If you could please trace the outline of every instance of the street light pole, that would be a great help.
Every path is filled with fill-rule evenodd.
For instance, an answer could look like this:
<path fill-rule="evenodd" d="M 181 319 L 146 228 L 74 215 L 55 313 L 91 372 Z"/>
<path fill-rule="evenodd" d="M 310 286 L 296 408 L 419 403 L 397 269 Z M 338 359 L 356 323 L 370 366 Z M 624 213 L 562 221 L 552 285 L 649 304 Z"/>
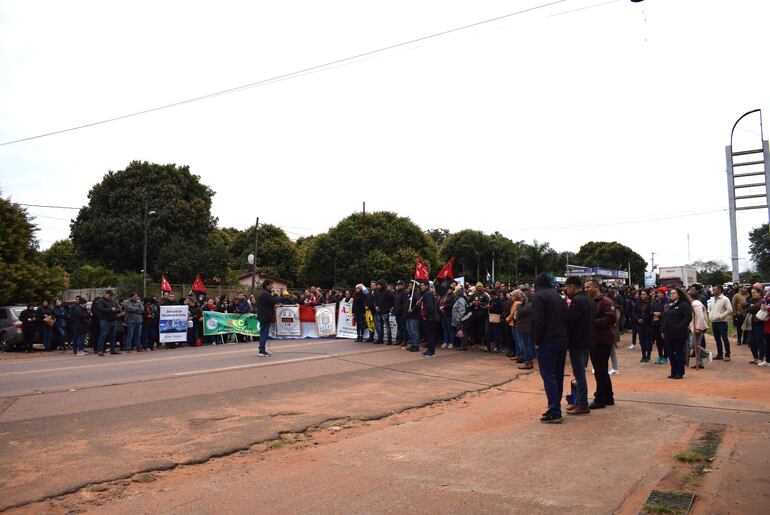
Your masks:
<path fill-rule="evenodd" d="M 143 211 L 144 219 L 144 231 L 143 254 L 143 298 L 146 297 L 147 269 L 147 257 L 148 235 L 149 216 L 157 214 L 154 210 L 152 211 L 148 211 L 147 205 L 145 202 Z"/>

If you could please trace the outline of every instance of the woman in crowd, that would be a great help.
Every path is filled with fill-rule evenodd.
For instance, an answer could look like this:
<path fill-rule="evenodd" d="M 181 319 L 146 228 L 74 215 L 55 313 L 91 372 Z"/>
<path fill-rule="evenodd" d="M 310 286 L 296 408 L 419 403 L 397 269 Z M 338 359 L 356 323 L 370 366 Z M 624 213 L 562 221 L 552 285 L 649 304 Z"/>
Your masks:
<path fill-rule="evenodd" d="M 526 295 L 522 295 L 521 304 L 516 308 L 515 319 L 516 334 L 521 342 L 521 347 L 523 354 L 518 356 L 518 369 L 533 369 L 534 349 L 532 335 L 533 330 L 532 309 L 532 305 Z"/>
<path fill-rule="evenodd" d="M 642 356 L 640 362 L 649 362 L 652 350 L 652 320 L 651 299 L 649 291 L 643 289 L 636 298 L 634 305 L 634 317 L 642 352 Z"/>
<path fill-rule="evenodd" d="M 511 293 L 511 305 L 510 312 L 506 318 L 507 323 L 512 336 L 515 348 L 515 352 L 509 357 L 512 359 L 516 359 L 518 363 L 524 363 L 524 352 L 522 339 L 518 332 L 516 321 L 518 309 L 526 302 L 526 298 L 523 292 L 516 290 Z"/>
<path fill-rule="evenodd" d="M 142 348 L 145 350 L 155 351 L 156 335 L 156 331 L 157 325 L 156 321 L 158 317 L 158 306 L 153 297 L 146 297 L 143 299 L 144 309 L 142 332 Z"/>
<path fill-rule="evenodd" d="M 455 332 L 455 341 L 458 350 L 464 351 L 468 351 L 467 325 L 463 319 L 469 311 L 468 301 L 463 288 L 460 284 L 454 288 L 454 295 L 455 299 L 451 311 L 451 323 L 452 327 Z"/>
<path fill-rule="evenodd" d="M 64 348 L 66 343 L 65 338 L 65 329 L 67 322 L 68 314 L 67 310 L 63 305 L 61 299 L 56 299 L 54 307 L 52 311 L 53 312 L 54 324 L 52 330 L 52 349 L 55 350 L 60 347 Z"/>
<path fill-rule="evenodd" d="M 711 353 L 705 349 L 705 340 L 704 336 L 708 327 L 707 318 L 707 312 L 706 308 L 697 295 L 691 297 L 691 303 L 693 316 L 689 327 L 691 332 L 690 337 L 690 347 L 694 353 L 695 361 L 691 368 L 703 369 L 703 356 L 708 354 L 709 362 L 712 361 Z"/>
<path fill-rule="evenodd" d="M 357 333 L 356 342 L 363 342 L 364 332 L 366 325 L 365 321 L 366 305 L 366 296 L 363 291 L 363 286 L 359 283 L 355 288 L 355 292 L 353 295 L 353 300 L 352 311 L 354 316 Z"/>
<path fill-rule="evenodd" d="M 753 358 L 749 363 L 759 365 L 765 367 L 770 365 L 767 365 L 767 356 L 763 354 L 766 349 L 764 332 L 765 328 L 765 322 L 757 318 L 757 314 L 767 305 L 763 297 L 763 293 L 761 289 L 755 286 L 751 288 L 749 300 L 743 305 L 747 316 L 751 316 L 751 334 L 749 338 L 749 345 Z"/>
<path fill-rule="evenodd" d="M 37 308 L 36 314 L 38 329 L 40 332 L 42 342 L 46 351 L 49 352 L 53 350 L 51 343 L 52 327 L 54 323 L 53 311 L 50 307 L 48 300 L 44 300 L 41 306 Z"/>
<path fill-rule="evenodd" d="M 685 371 L 686 347 L 689 334 L 689 325 L 692 320 L 692 307 L 689 299 L 681 288 L 673 288 L 670 294 L 671 301 L 667 310 L 663 313 L 661 327 L 666 347 L 666 353 L 669 359 L 671 374 L 667 377 L 671 379 L 683 379 Z"/>

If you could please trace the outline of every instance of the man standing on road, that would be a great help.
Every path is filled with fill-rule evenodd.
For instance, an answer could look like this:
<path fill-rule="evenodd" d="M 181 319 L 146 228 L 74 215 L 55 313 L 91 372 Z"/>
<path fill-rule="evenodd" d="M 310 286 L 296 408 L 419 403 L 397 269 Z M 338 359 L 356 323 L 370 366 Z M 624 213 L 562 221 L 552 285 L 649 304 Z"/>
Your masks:
<path fill-rule="evenodd" d="M 114 299 L 112 290 L 107 290 L 102 298 L 96 302 L 94 309 L 98 314 L 100 324 L 97 350 L 99 356 L 104 356 L 105 341 L 109 336 L 110 342 L 110 354 L 116 355 L 121 353 L 117 351 L 116 344 L 117 318 L 120 311 L 120 308 Z"/>
<path fill-rule="evenodd" d="M 596 384 L 596 391 L 594 395 L 594 401 L 589 405 L 589 409 L 602 409 L 609 405 L 614 405 L 614 395 L 610 376 L 608 370 L 608 362 L 610 358 L 611 349 L 615 343 L 613 328 L 616 322 L 615 304 L 607 297 L 601 293 L 598 280 L 592 279 L 586 282 L 586 293 L 594 300 L 596 308 L 594 321 L 595 343 L 590 352 L 591 361 L 593 366 Z"/>
<path fill-rule="evenodd" d="M 431 357 L 435 356 L 436 333 L 435 335 L 436 323 L 439 319 L 438 314 L 438 307 L 436 299 L 427 282 L 423 282 L 420 286 L 422 295 L 418 303 L 420 316 L 423 321 L 423 328 L 425 337 L 425 341 L 427 349 L 422 355 L 426 357 Z"/>
<path fill-rule="evenodd" d="M 138 352 L 143 350 L 140 340 L 144 315 L 144 306 L 137 293 L 132 293 L 125 305 L 124 311 L 125 311 L 126 334 L 124 350 L 131 351 L 135 349 Z"/>
<path fill-rule="evenodd" d="M 90 316 L 86 307 L 86 299 L 78 296 L 77 303 L 71 306 L 71 314 L 70 318 L 72 326 L 73 344 L 73 349 L 76 355 L 80 357 L 87 355 L 84 349 L 85 341 L 85 337 L 88 332 L 91 323 Z"/>
<path fill-rule="evenodd" d="M 711 308 L 710 316 L 712 323 L 712 328 L 717 348 L 717 355 L 712 359 L 719 360 L 730 361 L 731 352 L 728 334 L 728 321 L 733 313 L 731 304 L 728 298 L 724 294 L 722 285 L 716 285 L 713 290 L 715 294 Z"/>
<path fill-rule="evenodd" d="M 379 294 L 378 290 L 379 284 L 373 280 L 370 285 L 370 290 L 367 298 L 366 299 L 366 306 L 372 315 L 375 319 L 375 329 L 376 327 L 376 316 L 375 318 L 376 311 L 377 299 Z M 375 331 L 370 331 L 369 338 L 365 341 L 369 343 L 374 343 L 374 336 Z"/>
<path fill-rule="evenodd" d="M 262 284 L 262 289 L 256 300 L 257 315 L 260 325 L 259 348 L 258 357 L 271 357 L 266 348 L 266 343 L 268 339 L 270 327 L 275 315 L 275 309 L 277 302 L 273 296 L 271 290 L 273 281 L 267 278 Z"/>
<path fill-rule="evenodd" d="M 394 295 L 390 292 L 384 279 L 378 280 L 378 291 L 375 308 L 375 318 L 378 336 L 376 344 L 384 344 L 385 333 L 387 332 L 387 345 L 392 345 L 392 338 L 390 322 L 390 312 L 394 305 Z"/>
<path fill-rule="evenodd" d="M 576 276 L 567 277 L 565 285 L 565 291 L 570 300 L 566 318 L 567 326 L 569 355 L 574 378 L 576 383 L 576 398 L 573 405 L 567 408 L 567 413 L 571 415 L 581 415 L 591 413 L 588 406 L 587 393 L 586 366 L 588 362 L 589 354 L 594 343 L 594 323 L 596 311 L 595 303 L 583 290 L 582 280 Z"/>
<path fill-rule="evenodd" d="M 745 310 L 743 306 L 747 301 L 747 291 L 745 287 L 740 287 L 732 298 L 733 324 L 736 329 L 737 338 L 735 343 L 738 345 L 746 344 L 747 335 L 742 328 L 745 318 Z"/>
<path fill-rule="evenodd" d="M 532 305 L 533 327 L 533 337 L 537 352 L 540 371 L 547 397 L 548 409 L 539 420 L 544 423 L 558 423 L 562 422 L 561 405 L 561 399 L 563 392 L 564 371 L 567 347 L 566 310 L 565 302 L 553 287 L 547 274 L 541 272 L 535 280 L 535 294 Z"/>
<path fill-rule="evenodd" d="M 396 283 L 394 299 L 393 311 L 396 319 L 397 327 L 396 344 L 403 346 L 407 340 L 406 333 L 406 327 L 404 314 L 405 310 L 405 305 L 409 300 L 404 289 L 404 281 L 400 280 Z"/>
<path fill-rule="evenodd" d="M 37 326 L 37 316 L 35 308 L 32 303 L 28 303 L 27 308 L 20 313 L 19 318 L 22 324 L 22 331 L 24 352 L 29 353 L 33 352 L 33 342 Z"/>

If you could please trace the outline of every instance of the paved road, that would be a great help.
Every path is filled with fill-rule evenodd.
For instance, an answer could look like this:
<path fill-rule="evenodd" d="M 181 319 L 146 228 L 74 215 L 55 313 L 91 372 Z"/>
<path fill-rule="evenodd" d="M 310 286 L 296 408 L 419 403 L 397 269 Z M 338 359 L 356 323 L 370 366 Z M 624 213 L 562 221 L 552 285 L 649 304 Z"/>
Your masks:
<path fill-rule="evenodd" d="M 68 491 L 90 483 L 128 476 L 141 470 L 155 470 L 198 461 L 246 447 L 288 431 L 301 431 L 326 421 L 345 418 L 375 419 L 393 412 L 501 384 L 517 377 L 518 370 L 503 356 L 477 353 L 445 352 L 432 359 L 394 347 L 356 343 L 350 340 L 271 341 L 272 358 L 258 358 L 256 343 L 77 358 L 69 354 L 0 361 L 0 470 L 6 471 L 0 478 L 0 509 Z"/>

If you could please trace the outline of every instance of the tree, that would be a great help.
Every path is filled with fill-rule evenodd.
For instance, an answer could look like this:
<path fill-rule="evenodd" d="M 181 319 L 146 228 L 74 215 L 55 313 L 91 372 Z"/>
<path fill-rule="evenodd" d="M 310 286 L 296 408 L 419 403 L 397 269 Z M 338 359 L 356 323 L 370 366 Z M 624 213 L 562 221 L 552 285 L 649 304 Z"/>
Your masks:
<path fill-rule="evenodd" d="M 257 236 L 258 240 L 256 266 L 270 274 L 275 275 L 292 283 L 296 282 L 299 265 L 297 248 L 282 229 L 270 224 L 260 224 Z M 247 269 L 248 265 L 248 255 L 254 253 L 255 226 L 253 225 L 247 229 L 238 233 L 230 247 L 230 266 L 234 269 Z"/>
<path fill-rule="evenodd" d="M 49 267 L 59 266 L 70 274 L 79 266 L 81 261 L 76 252 L 72 241 L 68 239 L 56 241 L 47 249 L 41 253 L 41 259 Z"/>
<path fill-rule="evenodd" d="M 95 265 L 82 265 L 74 270 L 70 278 L 70 286 L 75 289 L 86 288 L 98 288 L 110 286 L 116 286 L 120 278 L 120 274 L 103 266 Z"/>
<path fill-rule="evenodd" d="M 625 270 L 630 262 L 632 275 L 631 282 L 642 284 L 644 283 L 644 275 L 647 265 L 646 261 L 637 253 L 628 247 L 617 242 L 595 242 L 591 241 L 581 246 L 576 256 L 577 264 L 584 266 L 595 266 L 613 269 Z"/>
<path fill-rule="evenodd" d="M 0 305 L 54 299 L 67 285 L 68 275 L 60 266 L 49 267 L 44 264 L 37 251 L 38 245 L 34 235 L 37 229 L 29 220 L 27 212 L 20 206 L 0 197 Z"/>
<path fill-rule="evenodd" d="M 300 268 L 300 276 L 304 285 L 318 285 L 324 287 L 343 285 L 351 286 L 359 282 L 383 278 L 389 282 L 412 277 L 417 256 L 421 257 L 431 269 L 431 273 L 438 271 L 437 249 L 433 240 L 408 218 L 399 216 L 391 212 L 355 213 L 342 220 L 334 227 L 306 243 L 305 258 Z"/>
<path fill-rule="evenodd" d="M 756 263 L 758 272 L 765 278 L 770 278 L 770 224 L 765 224 L 749 232 L 750 246 L 750 253 L 752 260 Z"/>
<path fill-rule="evenodd" d="M 213 191 L 201 183 L 199 177 L 190 173 L 189 167 L 172 164 L 162 165 L 134 160 L 126 169 L 107 173 L 102 180 L 90 189 L 88 205 L 82 208 L 71 225 L 71 238 L 77 253 L 90 262 L 118 271 L 140 271 L 142 266 L 145 214 L 148 209 L 158 213 L 150 218 L 148 227 L 148 273 L 157 276 L 158 272 L 173 267 L 170 261 L 159 262 L 158 257 L 163 247 L 173 241 L 176 246 L 183 241 L 191 254 L 206 241 L 216 224 L 210 213 Z"/>
<path fill-rule="evenodd" d="M 731 274 L 726 264 L 718 261 L 712 260 L 707 261 L 699 260 L 687 265 L 696 269 L 697 277 L 698 281 L 706 285 L 710 285 L 723 284 L 731 280 Z"/>
<path fill-rule="evenodd" d="M 464 275 L 466 279 L 473 278 L 472 282 L 482 281 L 482 264 L 486 262 L 485 259 L 487 255 L 489 244 L 489 237 L 480 231 L 471 229 L 466 229 L 450 235 L 445 240 L 440 253 L 441 257 L 445 260 L 455 257 L 457 263 L 460 265 L 461 273 L 456 273 L 456 275 Z M 486 270 L 484 270 L 484 277 L 486 274 Z"/>
<path fill-rule="evenodd" d="M 230 256 L 228 248 L 223 237 L 215 231 L 191 248 L 189 240 L 178 237 L 173 238 L 161 247 L 158 257 L 159 269 L 176 283 L 192 283 L 198 273 L 205 283 L 220 283 L 224 282 L 229 270 Z"/>
<path fill-rule="evenodd" d="M 539 273 L 548 271 L 548 262 L 549 260 L 555 252 L 547 241 L 542 243 L 535 239 L 531 244 L 525 244 L 524 253 L 531 272 L 533 277 L 536 277 Z"/>
<path fill-rule="evenodd" d="M 450 233 L 449 229 L 439 228 L 427 230 L 424 232 L 433 240 L 436 246 L 440 248 Z"/>

